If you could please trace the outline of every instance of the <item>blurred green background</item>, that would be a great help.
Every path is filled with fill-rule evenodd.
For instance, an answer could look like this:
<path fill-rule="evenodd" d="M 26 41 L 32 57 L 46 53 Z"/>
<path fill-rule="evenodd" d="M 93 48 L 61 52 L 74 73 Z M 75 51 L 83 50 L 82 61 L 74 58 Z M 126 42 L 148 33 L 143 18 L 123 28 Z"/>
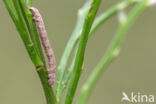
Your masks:
<path fill-rule="evenodd" d="M 122 45 L 121 52 L 118 58 L 111 64 L 106 72 L 101 77 L 96 86 L 89 100 L 88 104 L 121 104 L 122 92 L 123 91 L 130 94 L 132 91 L 136 93 L 139 92 L 142 94 L 152 94 L 156 96 L 156 54 L 156 46 L 155 48 L 156 40 L 156 5 L 155 7 L 149 8 L 139 17 L 133 26 L 129 31 Z M 32 63 L 29 58 L 21 40 L 9 15 L 2 1 L 0 0 L 0 66 L 0 104 L 45 104 L 45 100 L 41 85 L 39 79 Z M 49 37 L 50 40 L 56 55 L 57 63 L 59 62 L 61 56 L 65 46 L 74 28 L 76 22 L 78 9 L 84 4 L 85 0 L 34 0 L 34 6 L 38 8 L 43 16 Z M 87 46 L 83 74 L 80 80 L 79 86 L 77 92 L 77 96 L 80 89 L 95 66 L 101 58 L 107 48 L 110 41 L 114 34 L 117 29 L 118 25 L 117 17 L 115 16 L 109 20 L 98 29 L 93 37 L 89 41 Z M 118 1 L 112 0 L 103 0 L 100 10 L 98 14 L 108 9 Z"/>

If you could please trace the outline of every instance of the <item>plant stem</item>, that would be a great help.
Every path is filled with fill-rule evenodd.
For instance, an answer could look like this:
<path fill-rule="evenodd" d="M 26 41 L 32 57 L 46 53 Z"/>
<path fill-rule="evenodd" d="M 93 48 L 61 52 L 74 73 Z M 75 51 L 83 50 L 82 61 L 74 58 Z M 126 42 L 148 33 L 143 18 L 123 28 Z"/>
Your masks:
<path fill-rule="evenodd" d="M 6 7 L 7 8 L 10 15 L 16 27 L 16 28 L 20 35 L 24 43 L 30 57 L 35 66 L 39 76 L 42 83 L 42 84 L 46 98 L 47 104 L 56 104 L 55 101 L 55 97 L 52 90 L 51 86 L 48 83 L 46 68 L 46 66 L 44 60 L 43 54 L 41 50 L 42 50 L 40 45 L 40 41 L 38 35 L 34 21 L 32 21 L 32 16 L 29 12 L 27 7 L 24 5 L 25 1 L 21 0 L 3 0 Z M 32 4 L 32 0 L 29 1 L 29 6 L 33 5 Z"/>
<path fill-rule="evenodd" d="M 18 27 L 19 27 L 18 24 L 18 17 L 14 7 L 11 0 L 3 0 L 4 3 L 13 21 L 17 28 Z M 17 29 L 17 30 L 18 30 L 19 29 Z"/>
<path fill-rule="evenodd" d="M 101 27 L 101 24 L 108 20 L 111 17 L 116 14 L 122 9 L 123 9 L 127 7 L 135 1 L 131 2 L 133 1 L 123 1 L 119 3 L 114 6 L 105 12 L 101 14 L 101 15 L 96 18 L 91 29 L 91 32 L 89 34 L 89 39 L 97 29 L 100 25 Z M 64 75 L 62 79 L 64 79 L 58 84 L 57 91 L 57 99 L 59 99 L 60 95 L 62 95 L 63 92 L 68 82 L 72 72 L 73 72 L 73 68 L 75 59 L 76 56 L 75 55 L 70 66 L 67 70 L 68 71 L 64 72 Z M 64 70 L 66 65 L 69 58 L 69 56 L 71 53 L 71 52 L 78 42 L 80 38 L 80 34 L 79 36 L 80 32 L 78 31 L 80 31 L 82 27 L 78 27 L 80 28 L 75 30 L 80 30 L 73 33 L 75 34 L 71 36 L 73 36 L 67 45 L 66 49 L 68 49 L 68 50 L 64 52 L 67 53 L 62 55 L 67 57 L 66 58 L 62 57 L 63 60 L 64 58 L 66 62 L 65 62 L 63 66 L 64 66 L 64 67 L 63 71 Z M 83 18 L 79 18 L 81 19 L 77 22 L 82 24 L 84 23 L 78 22 L 81 20 L 82 22 Z M 68 45 L 72 46 L 69 49 Z M 76 32 L 77 34 L 75 37 Z M 80 14 L 79 16 L 81 16 Z M 74 40 L 73 38 L 74 36 Z M 61 63 L 60 65 L 62 65 Z M 61 67 L 60 69 L 62 69 Z"/>
<path fill-rule="evenodd" d="M 37 51 L 39 56 L 40 56 L 40 58 L 44 64 L 44 66 L 41 66 L 43 67 L 37 69 L 38 74 L 42 83 L 42 84 L 44 91 L 47 102 L 47 104 L 55 104 L 55 98 L 53 94 L 52 88 L 51 87 L 48 83 L 47 78 L 46 65 L 42 50 L 40 43 L 40 41 L 36 27 L 35 23 L 32 18 L 32 15 L 28 8 L 30 7 L 26 7 L 25 2 L 25 0 L 21 0 L 19 3 L 22 9 L 21 8 L 23 15 L 24 18 L 25 16 L 24 20 L 25 18 L 26 24 L 27 25 L 32 41 L 33 39 L 34 45 Z"/>
<path fill-rule="evenodd" d="M 33 21 L 31 12 L 30 12 L 28 8 L 30 7 L 28 6 L 26 5 L 26 1 L 24 0 L 20 0 L 19 3 L 22 13 L 23 16 L 28 29 L 30 35 L 35 47 L 37 53 L 40 58 L 44 64 L 46 70 L 46 65 L 45 60 L 41 46 L 40 41 L 37 30 L 35 23 L 35 21 Z M 31 4 L 30 3 L 32 2 L 28 1 L 31 2 L 27 5 L 33 5 Z"/>
<path fill-rule="evenodd" d="M 65 87 L 63 83 L 62 85 L 63 78 L 65 77 L 63 77 L 65 72 L 66 67 L 68 63 L 69 58 L 77 42 L 77 39 L 81 33 L 82 28 L 84 24 L 86 14 L 89 7 L 91 3 L 91 0 L 87 0 L 87 1 L 84 5 L 78 12 L 78 17 L 76 25 L 74 30 L 71 36 L 71 37 L 68 42 L 63 54 L 59 64 L 58 66 L 57 73 L 57 83 L 58 81 L 57 92 L 56 97 L 58 102 L 59 102 L 61 94 L 62 94 L 62 91 L 59 89 L 62 89 L 63 86 L 63 88 Z"/>
<path fill-rule="evenodd" d="M 119 51 L 119 47 L 123 39 L 126 34 L 126 33 L 131 26 L 134 22 L 135 19 L 144 11 L 147 6 L 147 1 L 149 0 L 144 0 L 135 6 L 129 14 L 127 18 L 127 19 L 123 25 L 122 23 L 114 38 L 112 42 L 111 43 L 110 47 L 109 47 L 107 52 L 106 53 L 106 54 L 102 59 L 101 61 L 94 70 L 92 74 L 90 76 L 87 81 L 84 85 L 81 92 L 79 97 L 78 102 L 77 104 L 86 104 L 86 102 L 88 98 L 91 93 L 92 90 L 96 84 L 97 81 L 101 75 L 104 70 L 106 70 L 107 66 L 112 62 L 115 57 L 116 56 L 117 56 Z"/>
<path fill-rule="evenodd" d="M 96 14 L 98 10 L 99 6 L 101 2 L 101 0 L 93 0 L 91 4 L 89 9 L 88 10 L 87 14 L 85 18 L 85 22 L 83 28 L 81 37 L 80 42 L 78 48 L 77 54 L 76 55 L 76 59 L 74 65 L 74 71 L 72 75 L 72 80 L 71 78 L 70 84 L 68 89 L 66 98 L 65 103 L 66 104 L 71 104 L 73 100 L 75 94 L 79 79 L 81 74 L 83 61 L 84 61 L 84 57 L 85 49 L 87 44 L 88 38 L 89 33 L 93 22 Z"/>
<path fill-rule="evenodd" d="M 91 0 L 88 0 L 84 6 L 80 9 L 78 13 L 78 17 L 75 29 L 74 30 L 70 39 L 69 40 L 64 52 L 61 59 L 60 63 L 58 67 L 58 81 L 63 77 L 64 71 L 67 65 L 68 60 L 70 55 L 71 54 L 74 47 L 76 43 L 77 39 L 81 33 L 81 30 L 83 26 L 85 20 L 85 16 L 89 6 L 91 2 Z"/>
<path fill-rule="evenodd" d="M 23 19 L 21 11 L 18 0 L 13 0 L 13 2 L 18 18 L 17 25 L 18 23 L 17 27 L 18 26 L 17 28 L 23 41 L 28 52 L 30 57 L 33 62 L 35 66 L 39 66 L 43 63 L 40 61 L 40 59 L 36 53 L 36 51 L 34 47 L 34 45 L 29 35 L 29 33 L 24 21 L 24 19 Z"/>
<path fill-rule="evenodd" d="M 37 71 L 42 84 L 44 91 L 47 103 L 48 104 L 57 104 L 55 98 L 55 96 L 51 87 L 48 83 L 47 76 L 47 72 L 44 67 L 40 67 L 42 68 L 38 68 Z"/>

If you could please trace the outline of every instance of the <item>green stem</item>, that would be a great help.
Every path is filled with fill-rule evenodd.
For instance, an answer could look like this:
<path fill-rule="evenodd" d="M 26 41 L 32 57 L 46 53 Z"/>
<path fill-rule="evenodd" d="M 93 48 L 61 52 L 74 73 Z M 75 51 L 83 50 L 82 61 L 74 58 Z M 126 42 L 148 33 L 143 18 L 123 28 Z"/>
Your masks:
<path fill-rule="evenodd" d="M 40 41 L 37 30 L 35 23 L 35 21 L 33 21 L 32 17 L 32 13 L 30 12 L 28 8 L 30 7 L 28 6 L 27 8 L 26 1 L 24 0 L 20 0 L 19 3 L 21 8 L 22 14 L 23 16 L 28 29 L 32 40 L 34 44 L 36 51 L 38 54 L 38 55 L 44 64 L 45 68 L 46 68 L 45 58 L 44 57 L 41 46 Z M 29 4 L 32 2 L 30 1 L 29 0 L 30 3 L 27 5 L 31 5 L 33 4 Z"/>
<path fill-rule="evenodd" d="M 79 38 L 80 33 L 81 35 L 81 30 L 84 24 L 85 18 L 85 16 L 89 7 L 91 3 L 91 0 L 88 0 L 84 5 L 78 12 L 78 17 L 76 25 L 74 30 L 72 34 L 70 39 L 69 40 L 62 56 L 60 62 L 58 66 L 57 73 L 57 83 L 58 81 L 57 92 L 56 97 L 58 102 L 59 102 L 61 94 L 62 94 L 62 91 L 60 90 L 63 86 L 63 88 L 66 86 L 62 85 L 62 82 L 64 79 L 63 80 L 64 76 L 63 78 L 65 71 L 66 67 L 68 63 L 69 58 L 77 42 L 77 38 Z"/>
<path fill-rule="evenodd" d="M 18 25 L 18 17 L 15 9 L 12 3 L 12 0 L 3 0 L 4 3 L 13 21 L 16 27 L 20 27 Z M 18 28 L 17 29 L 18 31 Z"/>
<path fill-rule="evenodd" d="M 34 21 L 32 21 L 32 16 L 25 5 L 25 2 L 22 0 L 13 0 L 13 3 L 12 0 L 3 0 L 6 7 L 7 8 L 10 15 L 16 27 L 16 28 L 20 35 L 24 43 L 30 57 L 35 66 L 41 81 L 44 91 L 47 103 L 48 104 L 56 104 L 55 100 L 55 96 L 54 95 L 51 87 L 48 83 L 47 77 L 46 66 L 44 60 L 44 58 L 40 55 L 44 55 L 43 54 L 41 50 L 42 50 L 40 45 L 40 41 L 38 37 L 38 35 Z M 32 4 L 32 0 L 29 1 L 29 6 L 33 5 Z"/>
<path fill-rule="evenodd" d="M 111 43 L 110 47 L 109 47 L 107 52 L 106 53 L 106 54 L 102 59 L 88 79 L 86 83 L 85 83 L 79 96 L 78 103 L 76 104 L 86 104 L 86 102 L 89 96 L 90 95 L 92 90 L 96 84 L 97 80 L 98 80 L 104 70 L 106 70 L 107 66 L 111 63 L 117 54 L 118 54 L 119 50 L 118 50 L 121 43 L 128 30 L 134 22 L 135 19 L 144 11 L 147 6 L 147 1 L 149 0 L 144 0 L 135 6 L 133 9 L 129 14 L 127 18 L 127 19 L 124 24 L 121 25 L 114 38 L 112 42 Z"/>
<path fill-rule="evenodd" d="M 36 49 L 38 54 L 40 58 L 44 64 L 44 67 L 37 69 L 38 74 L 42 83 L 42 84 L 44 91 L 47 102 L 47 104 L 55 104 L 55 98 L 53 94 L 52 88 L 51 87 L 48 83 L 47 78 L 46 65 L 42 50 L 40 43 L 40 41 L 36 27 L 35 22 L 36 21 L 33 21 L 31 12 L 30 12 L 28 8 L 30 8 L 26 6 L 26 4 L 25 0 L 21 0 L 19 3 L 22 9 L 21 8 L 23 15 L 24 18 L 25 16 L 24 20 L 26 21 L 26 24 L 28 28 L 31 38 L 33 41 L 35 47 L 36 45 L 35 49 Z"/>
<path fill-rule="evenodd" d="M 28 44 L 32 44 L 32 41 L 29 35 L 29 32 L 25 24 L 25 22 L 23 18 L 21 9 L 18 1 L 20 0 L 13 0 L 13 2 L 15 9 L 17 13 L 18 19 L 18 23 L 20 27 L 19 27 L 23 32 L 23 34 L 21 34 L 24 42 Z"/>
<path fill-rule="evenodd" d="M 57 104 L 55 98 L 55 96 L 51 87 L 48 83 L 47 77 L 47 73 L 44 67 L 41 67 L 37 69 L 38 74 L 42 84 L 44 92 L 46 98 L 47 104 Z"/>
<path fill-rule="evenodd" d="M 91 32 L 89 34 L 89 39 L 93 34 L 98 28 L 103 23 L 119 12 L 120 10 L 125 8 L 127 7 L 135 1 L 131 2 L 133 1 L 123 1 L 119 3 L 114 6 L 110 9 L 103 13 L 95 19 L 95 20 L 91 29 Z M 75 59 L 76 56 L 75 55 L 70 66 L 67 71 L 68 72 L 64 72 L 64 75 L 62 79 L 64 79 L 58 84 L 57 91 L 57 99 L 59 99 L 59 98 L 62 94 L 68 82 L 72 72 L 73 72 L 73 68 Z M 67 44 L 66 50 L 67 48 L 68 50 L 64 52 L 67 53 L 62 56 L 66 56 L 66 58 L 62 57 L 63 60 L 64 58 L 66 62 L 63 64 L 65 65 L 61 64 L 59 65 L 63 65 L 64 68 L 60 68 L 64 70 L 67 67 L 65 67 L 69 58 L 68 59 L 69 55 L 76 45 L 77 41 L 78 42 L 80 38 L 79 32 L 82 27 L 80 27 L 77 29 L 75 30 L 80 30 L 73 33 L 75 34 L 71 36 L 74 36 L 71 39 L 71 43 L 69 39 L 69 43 Z M 81 19 L 81 21 L 84 19 L 80 18 L 80 20 L 77 22 L 82 24 L 84 23 L 79 22 Z M 71 48 L 68 48 L 68 44 L 70 47 Z M 77 34 L 75 37 L 76 32 Z"/>
<path fill-rule="evenodd" d="M 77 39 L 81 33 L 81 30 L 83 26 L 85 20 L 85 16 L 89 6 L 91 2 L 91 0 L 88 0 L 84 6 L 80 9 L 78 13 L 78 17 L 75 29 L 74 30 L 70 39 L 69 40 L 64 52 L 60 61 L 60 64 L 58 66 L 58 80 L 59 82 L 61 78 L 62 79 L 65 69 L 66 68 L 69 57 L 72 52 L 73 49 L 76 43 Z"/>
<path fill-rule="evenodd" d="M 92 2 L 89 9 L 88 10 L 87 14 L 85 18 L 85 22 L 83 28 L 81 37 L 80 42 L 78 48 L 77 54 L 76 55 L 76 59 L 74 65 L 74 72 L 73 72 L 71 80 L 69 86 L 67 93 L 66 100 L 65 99 L 65 104 L 71 104 L 73 100 L 75 94 L 79 79 L 81 74 L 83 61 L 84 61 L 84 56 L 86 45 L 88 40 L 88 36 L 93 22 L 96 14 L 98 10 L 99 6 L 101 2 L 101 0 L 92 0 Z"/>
<path fill-rule="evenodd" d="M 36 67 L 37 66 L 43 65 L 42 61 L 40 59 L 36 53 L 35 46 L 34 48 L 34 43 L 33 43 L 29 34 L 29 32 L 27 26 L 26 27 L 25 22 L 23 18 L 22 13 L 18 0 L 13 0 L 13 3 L 16 11 L 17 13 L 18 19 L 17 23 L 18 21 L 18 27 L 17 28 L 24 43 L 31 59 Z"/>

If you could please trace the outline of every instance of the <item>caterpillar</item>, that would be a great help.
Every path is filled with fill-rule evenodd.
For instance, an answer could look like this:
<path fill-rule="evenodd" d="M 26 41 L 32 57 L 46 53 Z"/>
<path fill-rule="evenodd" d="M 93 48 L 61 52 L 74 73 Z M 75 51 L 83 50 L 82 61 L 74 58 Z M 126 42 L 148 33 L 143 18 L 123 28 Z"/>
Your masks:
<path fill-rule="evenodd" d="M 48 73 L 48 79 L 49 77 L 48 81 L 49 85 L 53 85 L 55 81 L 55 77 L 57 76 L 55 76 L 56 70 L 56 63 L 54 53 L 51 47 L 48 37 L 45 27 L 42 17 L 37 8 L 32 7 L 30 8 L 29 9 L 33 16 L 33 20 L 35 21 L 37 28 L 40 39 L 45 52 L 48 59 L 48 63 L 49 69 L 47 69 Z"/>

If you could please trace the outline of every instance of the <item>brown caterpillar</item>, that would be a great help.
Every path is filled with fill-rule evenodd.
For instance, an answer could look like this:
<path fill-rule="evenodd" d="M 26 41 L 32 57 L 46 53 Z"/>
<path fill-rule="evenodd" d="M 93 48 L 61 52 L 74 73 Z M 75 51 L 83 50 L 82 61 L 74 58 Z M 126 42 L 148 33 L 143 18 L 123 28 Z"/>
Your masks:
<path fill-rule="evenodd" d="M 39 9 L 37 9 L 33 7 L 29 8 L 29 9 L 33 15 L 33 19 L 35 22 L 37 27 L 38 33 L 40 37 L 41 42 L 45 51 L 46 55 L 48 59 L 48 61 L 49 69 L 47 69 L 48 73 L 48 79 L 49 77 L 48 83 L 51 85 L 53 85 L 55 81 L 56 65 L 55 57 L 49 41 L 48 38 L 48 37 L 45 27 L 42 17 L 38 10 Z"/>

